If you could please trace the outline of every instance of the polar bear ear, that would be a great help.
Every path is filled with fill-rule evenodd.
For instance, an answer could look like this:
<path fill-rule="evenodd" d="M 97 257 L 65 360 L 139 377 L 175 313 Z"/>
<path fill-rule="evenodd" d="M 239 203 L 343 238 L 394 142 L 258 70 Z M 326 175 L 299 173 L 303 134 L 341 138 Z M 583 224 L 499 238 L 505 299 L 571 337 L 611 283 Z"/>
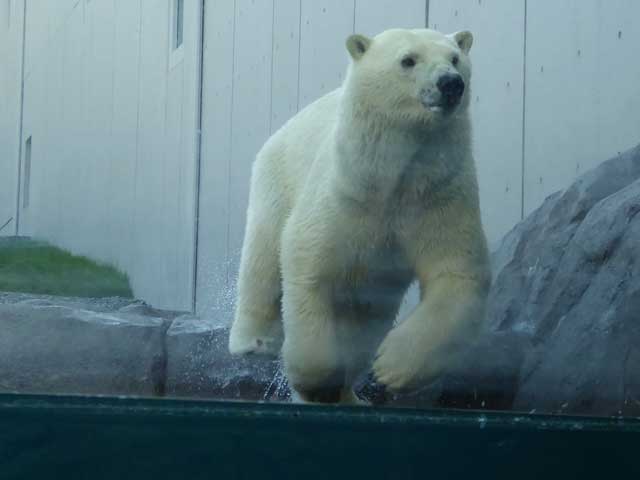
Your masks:
<path fill-rule="evenodd" d="M 365 36 L 357 34 L 355 34 L 348 37 L 346 44 L 347 49 L 354 60 L 359 60 L 366 52 L 370 48 L 371 40 Z"/>
<path fill-rule="evenodd" d="M 450 36 L 456 43 L 462 51 L 466 54 L 468 54 L 470 50 L 473 43 L 473 34 L 469 31 L 460 31 L 455 33 Z"/>

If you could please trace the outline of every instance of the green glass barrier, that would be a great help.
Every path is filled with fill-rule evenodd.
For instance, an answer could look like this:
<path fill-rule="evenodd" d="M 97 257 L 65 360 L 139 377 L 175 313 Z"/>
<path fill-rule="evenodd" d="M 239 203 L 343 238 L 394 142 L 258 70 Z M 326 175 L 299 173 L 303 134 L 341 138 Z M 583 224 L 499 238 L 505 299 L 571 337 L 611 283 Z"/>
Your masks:
<path fill-rule="evenodd" d="M 0 479 L 285 479 L 473 479 L 640 479 L 640 420 L 528 415 L 500 413 L 306 406 L 295 405 L 110 398 L 0 395 Z"/>

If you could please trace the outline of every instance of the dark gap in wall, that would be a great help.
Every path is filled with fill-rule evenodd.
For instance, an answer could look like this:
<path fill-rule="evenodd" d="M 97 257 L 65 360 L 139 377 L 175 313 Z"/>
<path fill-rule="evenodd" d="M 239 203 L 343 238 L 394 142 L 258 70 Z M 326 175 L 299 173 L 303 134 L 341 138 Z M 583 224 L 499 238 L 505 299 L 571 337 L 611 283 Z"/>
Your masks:
<path fill-rule="evenodd" d="M 197 99 L 197 120 L 196 133 L 197 137 L 196 148 L 195 196 L 194 207 L 195 211 L 194 220 L 194 238 L 192 287 L 192 312 L 195 313 L 197 308 L 198 272 L 199 227 L 200 203 L 201 179 L 202 143 L 203 95 L 204 69 L 205 29 L 205 12 L 206 0 L 201 0 L 200 7 L 200 27 L 198 44 L 199 52 L 198 62 Z"/>
<path fill-rule="evenodd" d="M 22 42 L 21 51 L 21 66 L 20 75 L 21 79 L 20 94 L 19 132 L 18 145 L 19 145 L 18 154 L 17 185 L 16 202 L 15 206 L 16 210 L 15 217 L 15 236 L 19 235 L 20 223 L 20 209 L 21 187 L 22 154 L 24 118 L 24 101 L 25 79 L 25 62 L 26 40 L 26 29 L 27 3 L 25 0 L 23 3 Z"/>
<path fill-rule="evenodd" d="M 229 125 L 229 156 L 227 160 L 227 171 L 229 176 L 227 180 L 230 184 L 231 166 L 231 160 L 233 157 L 233 121 L 235 85 L 235 63 L 236 41 L 237 4 L 236 0 L 233 1 L 233 27 L 232 36 L 233 40 L 232 45 L 232 52 L 231 91 L 230 93 L 231 99 Z M 225 262 L 226 276 L 226 286 L 230 285 L 231 275 L 229 258 L 230 256 L 230 223 L 229 218 L 226 224 L 226 254 L 227 262 Z M 231 189 L 227 187 L 227 212 L 231 212 Z"/>
<path fill-rule="evenodd" d="M 273 94 L 274 62 L 275 40 L 275 14 L 276 4 L 275 0 L 270 3 L 272 3 L 272 11 L 271 34 L 271 54 L 270 77 L 270 89 L 269 112 L 269 126 L 268 130 L 270 135 L 274 132 L 272 131 L 273 109 Z"/>
<path fill-rule="evenodd" d="M 428 28 L 429 28 L 429 14 L 430 2 L 429 0 L 425 0 L 425 27 Z"/>

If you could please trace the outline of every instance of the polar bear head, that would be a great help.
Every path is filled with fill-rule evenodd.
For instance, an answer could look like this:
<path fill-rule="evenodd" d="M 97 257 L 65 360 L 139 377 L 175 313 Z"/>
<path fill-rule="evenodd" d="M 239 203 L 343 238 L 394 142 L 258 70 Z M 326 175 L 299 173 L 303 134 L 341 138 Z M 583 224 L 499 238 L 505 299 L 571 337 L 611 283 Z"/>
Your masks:
<path fill-rule="evenodd" d="M 471 65 L 468 54 L 473 42 L 473 37 L 470 31 L 462 31 L 449 35 L 428 29 L 418 29 L 412 30 L 392 29 L 371 38 L 361 35 L 352 35 L 347 40 L 346 45 L 352 61 L 345 83 L 345 88 L 356 107 L 370 114 L 377 114 L 400 121 L 416 122 L 430 124 L 446 122 L 447 119 L 454 118 L 467 109 L 469 102 L 469 87 L 471 75 Z"/>

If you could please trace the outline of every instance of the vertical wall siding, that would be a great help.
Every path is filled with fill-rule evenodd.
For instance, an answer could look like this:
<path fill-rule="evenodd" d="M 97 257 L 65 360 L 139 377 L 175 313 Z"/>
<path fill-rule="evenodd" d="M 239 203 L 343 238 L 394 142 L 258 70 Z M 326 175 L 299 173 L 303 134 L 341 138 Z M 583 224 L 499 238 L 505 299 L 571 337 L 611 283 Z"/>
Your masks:
<path fill-rule="evenodd" d="M 467 28 L 473 31 L 476 40 L 472 53 L 474 65 L 474 101 L 472 110 L 474 122 L 475 152 L 479 178 L 484 221 L 491 243 L 495 244 L 520 218 L 538 207 L 548 195 L 569 185 L 576 176 L 612 156 L 640 142 L 640 63 L 632 61 L 636 47 L 634 41 L 640 34 L 640 25 L 635 20 L 640 14 L 640 3 L 633 0 L 481 0 L 430 0 L 429 20 L 432 27 L 445 31 Z"/>
<path fill-rule="evenodd" d="M 398 2 L 397 0 L 378 0 L 374 1 L 364 0 L 355 0 L 354 3 L 355 10 L 354 27 L 355 32 L 361 34 L 369 36 L 373 36 L 389 28 L 424 28 L 426 25 L 427 7 L 427 2 L 414 0 Z"/>
<path fill-rule="evenodd" d="M 300 46 L 299 83 L 299 95 L 298 108 L 301 109 L 323 95 L 337 88 L 342 82 L 347 64 L 347 54 L 344 44 L 347 37 L 354 32 L 354 0 L 301 0 Z"/>
<path fill-rule="evenodd" d="M 31 195 L 30 206 L 22 211 L 21 233 L 47 239 L 64 248 L 117 266 L 129 274 L 136 295 L 160 307 L 190 310 L 193 298 L 195 182 L 197 107 L 197 74 L 199 63 L 199 2 L 186 2 L 183 49 L 175 52 L 170 42 L 173 2 L 165 0 L 86 0 L 64 1 L 30 0 L 27 9 L 28 42 L 26 51 L 24 123 L 23 141 L 32 136 Z"/>
<path fill-rule="evenodd" d="M 0 235 L 14 235 L 16 230 L 16 203 L 18 180 L 18 164 L 20 109 L 21 77 L 23 26 L 23 0 L 11 0 L 10 4 L 0 6 L 0 160 L 0 228 L 7 225 L 0 231 Z"/>
<path fill-rule="evenodd" d="M 205 30 L 203 50 L 202 143 L 200 170 L 197 269 L 197 310 L 210 312 L 218 306 L 218 301 L 225 297 L 224 292 L 227 287 L 228 265 L 228 247 L 229 189 L 230 161 L 232 154 L 231 135 L 232 129 L 235 28 L 235 2 L 228 0 L 208 0 L 205 5 Z"/>
<path fill-rule="evenodd" d="M 249 180 L 254 156 L 270 133 L 271 107 L 271 79 L 273 24 L 273 0 L 235 0 L 234 54 L 231 129 L 231 150 L 229 170 L 229 196 L 228 201 L 230 215 L 228 219 L 229 241 L 229 252 L 235 252 L 241 244 L 244 230 L 244 215 L 240 212 L 245 212 L 248 204 Z"/>
<path fill-rule="evenodd" d="M 301 27 L 300 23 L 301 13 L 301 0 L 276 0 L 274 3 L 271 78 L 271 115 L 270 132 L 272 133 L 279 129 L 282 125 L 298 111 L 299 83 L 299 66 L 301 52 L 300 41 Z"/>
<path fill-rule="evenodd" d="M 527 68 L 525 161 L 524 182 L 524 209 L 525 215 L 533 210 L 551 193 L 565 187 L 577 175 L 640 142 L 640 62 L 634 60 L 638 55 L 637 40 L 640 36 L 640 2 L 629 0 L 565 0 L 561 2 L 549 0 L 528 1 L 527 26 Z"/>

